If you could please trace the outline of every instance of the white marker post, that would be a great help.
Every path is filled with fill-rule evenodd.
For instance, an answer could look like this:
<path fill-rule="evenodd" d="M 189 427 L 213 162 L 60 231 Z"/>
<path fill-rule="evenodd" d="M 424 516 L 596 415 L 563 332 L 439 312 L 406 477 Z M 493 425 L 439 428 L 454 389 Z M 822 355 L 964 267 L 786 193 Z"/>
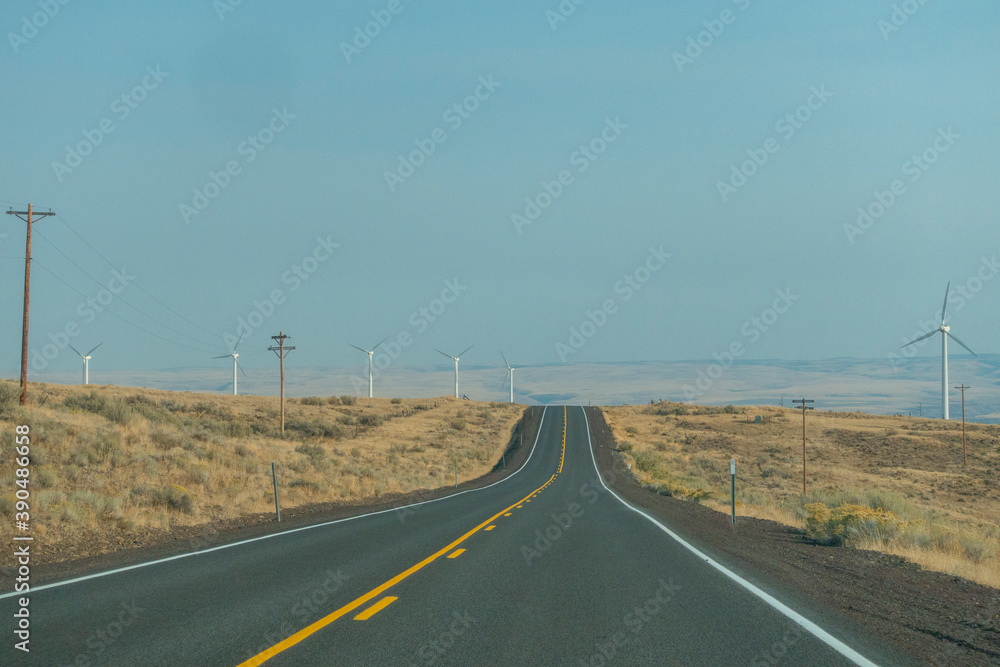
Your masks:
<path fill-rule="evenodd" d="M 735 459 L 730 459 L 731 479 L 731 496 L 732 518 L 732 523 L 735 524 L 736 515 L 735 506 L 735 478 L 736 464 Z"/>

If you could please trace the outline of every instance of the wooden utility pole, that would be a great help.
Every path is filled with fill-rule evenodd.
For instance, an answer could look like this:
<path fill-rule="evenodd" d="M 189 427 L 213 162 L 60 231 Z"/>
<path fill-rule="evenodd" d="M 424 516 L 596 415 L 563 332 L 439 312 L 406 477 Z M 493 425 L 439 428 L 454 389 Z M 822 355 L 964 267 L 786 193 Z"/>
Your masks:
<path fill-rule="evenodd" d="M 281 332 L 276 336 L 272 336 L 272 339 L 278 341 L 278 347 L 269 347 L 268 349 L 275 352 L 278 356 L 280 360 L 280 400 L 281 428 L 282 434 L 285 429 L 285 413 L 284 390 L 284 358 L 288 352 L 294 350 L 294 346 L 285 347 L 284 341 L 290 337 Z"/>
<path fill-rule="evenodd" d="M 962 400 L 962 423 L 963 445 L 963 467 L 967 467 L 967 445 L 966 436 L 965 413 L 964 391 L 970 387 L 967 386 L 963 384 L 955 388 L 961 390 Z"/>
<path fill-rule="evenodd" d="M 806 404 L 813 403 L 813 400 L 802 399 L 794 399 L 792 403 L 797 403 L 801 404 L 796 408 L 802 410 L 803 420 L 802 448 L 803 454 L 803 495 L 807 494 L 806 461 L 806 411 L 814 409 Z"/>
<path fill-rule="evenodd" d="M 24 297 L 23 306 L 22 340 L 20 385 L 21 390 L 20 405 L 26 405 L 27 397 L 27 375 L 29 316 L 30 279 L 31 255 L 31 237 L 33 216 L 45 217 L 55 215 L 53 211 L 38 213 L 33 212 L 33 205 L 29 202 L 27 211 L 18 211 L 8 210 L 6 214 L 15 215 L 27 223 L 25 261 Z"/>

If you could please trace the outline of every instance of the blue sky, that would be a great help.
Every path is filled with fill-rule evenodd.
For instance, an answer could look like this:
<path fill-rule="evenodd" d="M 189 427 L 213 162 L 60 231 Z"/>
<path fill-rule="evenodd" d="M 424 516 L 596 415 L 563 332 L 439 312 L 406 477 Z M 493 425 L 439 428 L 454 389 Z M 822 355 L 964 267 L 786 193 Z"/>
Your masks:
<path fill-rule="evenodd" d="M 56 210 L 35 226 L 31 347 L 41 355 L 69 325 L 78 350 L 104 341 L 102 365 L 123 370 L 211 366 L 247 320 L 241 359 L 247 368 L 273 366 L 269 337 L 282 329 L 294 337 L 296 365 L 361 367 L 365 356 L 347 346 L 409 336 L 396 364 L 449 364 L 433 348 L 454 352 L 476 344 L 464 360 L 473 365 L 500 363 L 498 348 L 515 364 L 706 359 L 740 342 L 745 358 L 887 357 L 939 310 L 948 280 L 968 292 L 951 303 L 953 331 L 977 352 L 994 353 L 1000 271 L 991 260 L 997 250 L 1000 7 L 993 2 L 907 2 L 905 24 L 891 2 L 777 3 L 584 2 L 558 23 L 559 2 L 460 3 L 456 2 L 269 3 L 247 0 L 223 13 L 209 0 L 165 4 L 9 1 L 2 6 L 0 205 Z M 12 377 L 18 368 L 24 224 L 5 214 L 0 237 L 0 369 Z M 87 245 L 135 279 L 100 314 L 86 306 L 113 277 L 111 267 Z M 435 150 L 393 187 L 386 178 L 421 145 Z M 368 43 L 345 56 L 345 47 L 378 16 L 392 18 Z M 48 370 L 78 370 L 76 355 L 62 350 L 45 361 Z M 547 203 L 536 220 L 520 225 L 511 216 L 526 215 L 527 199 Z M 861 207 L 878 213 L 870 226 L 849 231 Z M 81 145 L 87 155 L 67 171 L 67 150 Z M 89 150 L 102 123 L 114 128 Z M 774 311 L 778 290 L 795 296 Z M 910 158 L 926 153 L 933 163 L 915 167 Z M 646 262 L 660 246 L 670 259 Z"/>

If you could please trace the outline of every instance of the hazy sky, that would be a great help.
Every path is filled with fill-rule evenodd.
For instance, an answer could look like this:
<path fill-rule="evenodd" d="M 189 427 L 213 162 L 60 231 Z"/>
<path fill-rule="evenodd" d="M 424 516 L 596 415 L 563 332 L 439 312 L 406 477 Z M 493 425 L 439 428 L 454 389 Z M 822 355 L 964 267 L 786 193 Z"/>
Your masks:
<path fill-rule="evenodd" d="M 939 312 L 947 281 L 967 291 L 952 295 L 950 324 L 976 352 L 997 353 L 998 252 L 1000 9 L 996 2 L 637 2 L 443 2 L 279 3 L 196 0 L 162 3 L 9 0 L 2 5 L 0 205 L 57 211 L 35 225 L 30 346 L 47 370 L 79 369 L 79 358 L 56 348 L 67 341 L 84 352 L 102 341 L 101 366 L 121 369 L 216 368 L 246 321 L 241 360 L 247 368 L 274 366 L 269 337 L 282 330 L 294 337 L 296 365 L 362 367 L 366 356 L 349 347 L 402 337 L 396 363 L 449 365 L 433 348 L 455 353 L 475 344 L 462 363 L 501 364 L 498 348 L 517 364 L 705 359 L 733 348 L 743 358 L 887 357 Z M 24 223 L 6 214 L 0 222 L 0 370 L 13 377 L 19 362 Z M 87 244 L 125 272 L 121 279 Z M 87 298 L 111 303 L 98 313 Z M 940 354 L 931 343 L 920 354 Z"/>

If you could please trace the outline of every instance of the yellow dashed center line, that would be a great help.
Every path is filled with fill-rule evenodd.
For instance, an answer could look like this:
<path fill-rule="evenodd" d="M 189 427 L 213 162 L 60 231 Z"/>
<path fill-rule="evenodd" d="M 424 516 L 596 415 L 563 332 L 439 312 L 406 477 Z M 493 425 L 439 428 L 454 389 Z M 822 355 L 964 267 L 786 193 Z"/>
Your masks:
<path fill-rule="evenodd" d="M 452 559 L 456 558 L 466 551 L 464 548 L 455 551 L 447 556 L 447 558 Z"/>
<path fill-rule="evenodd" d="M 519 508 L 534 495 L 551 483 L 562 470 L 565 457 L 567 412 L 564 406 L 564 421 L 561 458 L 558 470 L 541 486 L 516 503 L 500 511 L 446 546 L 365 594 L 242 663 L 237 667 L 255 667 L 302 641 L 342 617 L 362 606 L 442 556 L 451 552 L 463 542 L 479 531 L 491 525 L 500 516 L 510 516 L 512 508 Z M 366 620 L 399 598 L 387 596 L 361 613 L 355 616 L 355 620 Z M 460 555 L 466 549 L 460 549 L 447 557 L 451 558 Z"/>
<path fill-rule="evenodd" d="M 487 531 L 491 531 L 495 529 L 496 527 L 496 525 L 492 525 L 488 526 L 483 530 Z"/>
<path fill-rule="evenodd" d="M 370 618 L 399 598 L 396 597 L 386 596 L 363 612 L 354 617 L 354 620 L 364 621 Z"/>

